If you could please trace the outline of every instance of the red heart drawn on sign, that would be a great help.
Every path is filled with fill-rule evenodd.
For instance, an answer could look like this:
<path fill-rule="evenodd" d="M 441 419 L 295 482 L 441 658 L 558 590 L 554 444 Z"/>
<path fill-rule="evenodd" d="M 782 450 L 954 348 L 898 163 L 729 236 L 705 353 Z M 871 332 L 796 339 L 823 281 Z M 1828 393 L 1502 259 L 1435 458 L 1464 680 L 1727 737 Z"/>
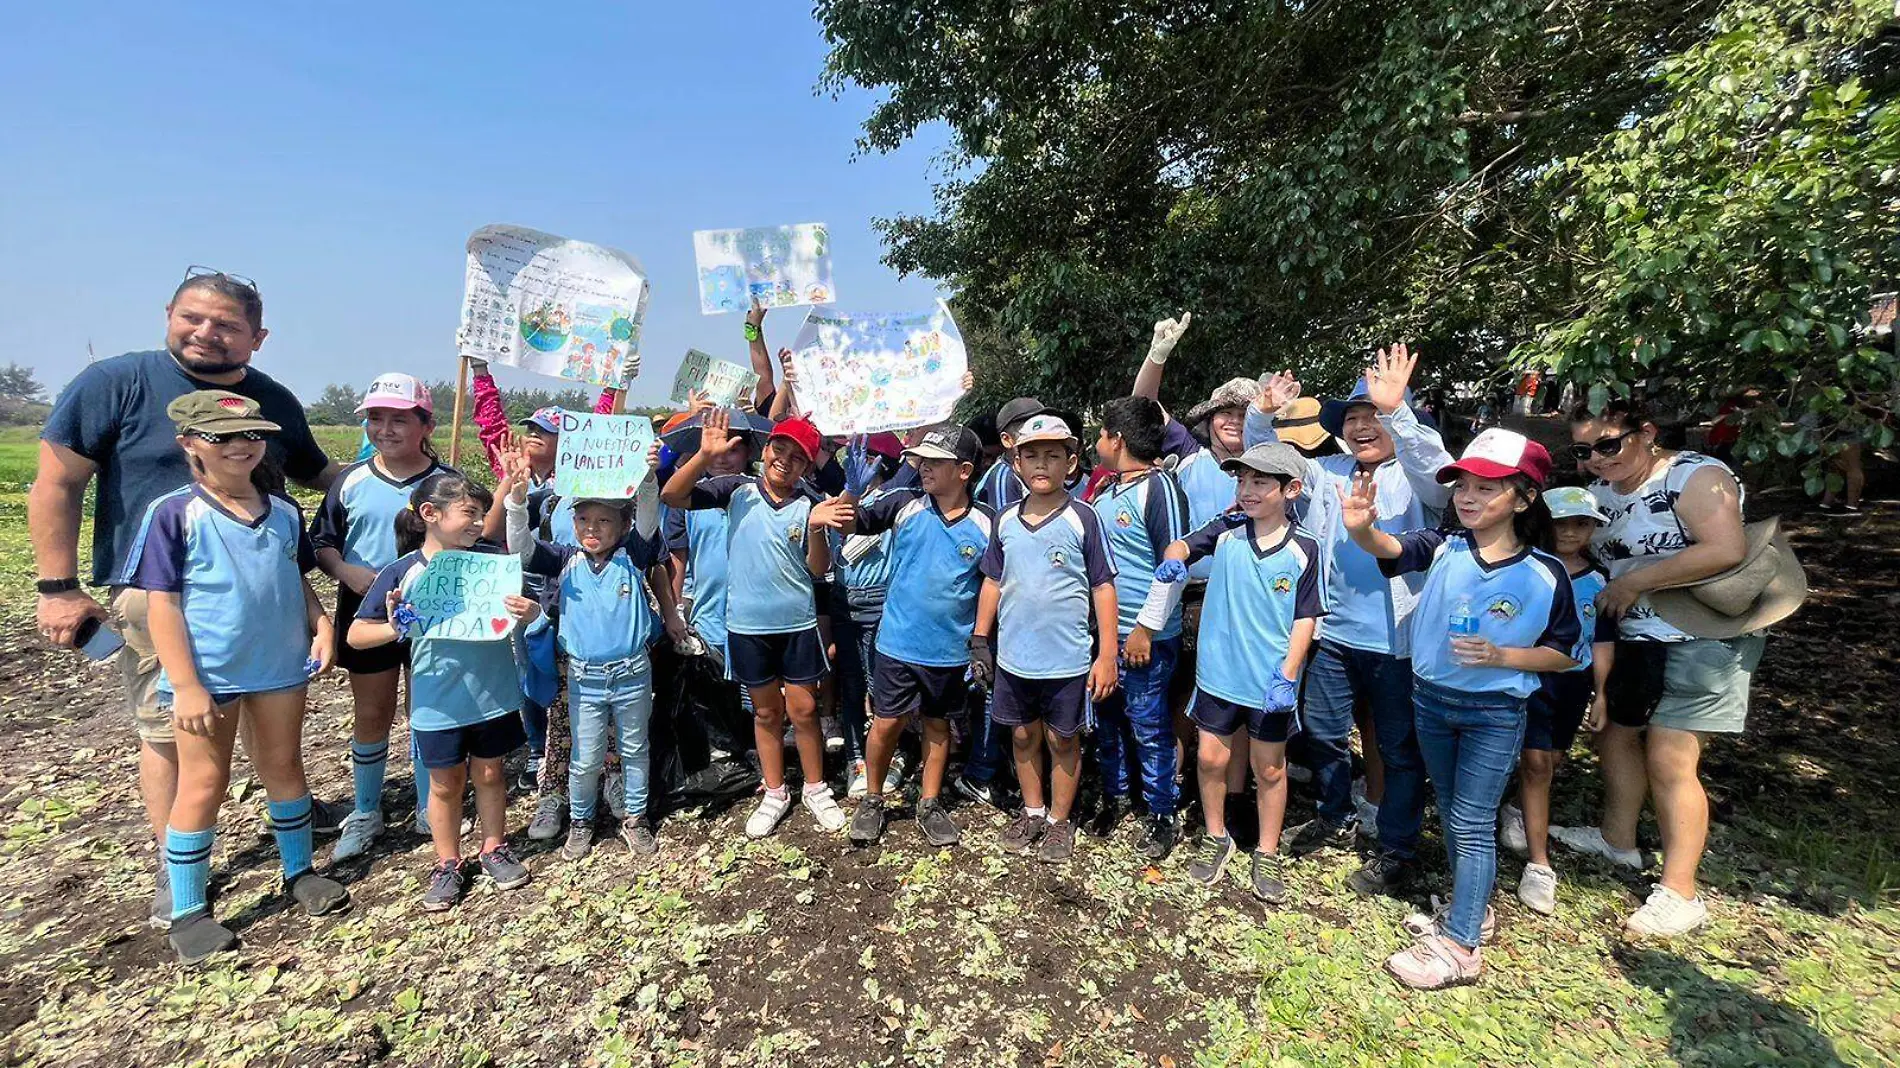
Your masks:
<path fill-rule="evenodd" d="M 501 634 L 508 628 L 509 620 L 502 618 L 494 618 L 489 622 L 495 634 Z"/>

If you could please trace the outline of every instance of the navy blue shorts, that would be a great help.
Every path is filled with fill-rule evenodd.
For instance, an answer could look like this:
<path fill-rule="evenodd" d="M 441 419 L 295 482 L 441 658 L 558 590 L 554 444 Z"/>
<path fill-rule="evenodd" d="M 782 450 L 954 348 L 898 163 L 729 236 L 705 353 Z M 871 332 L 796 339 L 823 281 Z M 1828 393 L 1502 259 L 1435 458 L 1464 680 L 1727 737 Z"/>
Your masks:
<path fill-rule="evenodd" d="M 1198 728 L 1221 737 L 1231 736 L 1244 725 L 1251 739 L 1268 743 L 1285 743 L 1292 734 L 1294 715 L 1292 711 L 1270 713 L 1259 707 L 1245 706 L 1216 696 L 1196 687 L 1189 710 L 1189 716 Z"/>
<path fill-rule="evenodd" d="M 1594 681 L 1590 669 L 1568 672 L 1542 674 L 1540 687 L 1528 698 L 1526 728 L 1522 748 L 1528 750 L 1544 750 L 1562 753 L 1570 749 L 1587 714 L 1594 692 Z"/>
<path fill-rule="evenodd" d="M 443 768 L 459 766 L 469 759 L 497 760 L 527 743 L 526 733 L 518 712 L 510 712 L 476 724 L 440 730 L 413 730 L 423 766 L 427 768 Z"/>
<path fill-rule="evenodd" d="M 930 719 L 944 719 L 961 714 L 966 706 L 968 686 L 965 676 L 968 666 L 941 667 L 912 664 L 877 652 L 871 680 L 871 705 L 877 718 L 899 718 L 916 713 Z"/>
<path fill-rule="evenodd" d="M 361 650 L 351 647 L 346 640 L 348 630 L 362 603 L 362 599 L 346 586 L 339 583 L 334 620 L 335 645 L 334 666 L 352 674 L 378 674 L 406 666 L 409 662 L 411 647 L 407 641 L 398 641 L 368 649 Z"/>
<path fill-rule="evenodd" d="M 990 716 L 996 723 L 1013 728 L 1040 721 L 1051 731 L 1064 737 L 1073 737 L 1083 729 L 1088 674 L 1066 678 L 1044 679 L 1024 679 L 998 668 L 995 674 Z"/>
<path fill-rule="evenodd" d="M 789 684 L 815 684 L 829 672 L 820 634 L 815 626 L 796 632 L 766 635 L 751 635 L 729 632 L 727 639 L 728 664 L 733 678 L 745 687 L 761 687 L 782 681 Z"/>

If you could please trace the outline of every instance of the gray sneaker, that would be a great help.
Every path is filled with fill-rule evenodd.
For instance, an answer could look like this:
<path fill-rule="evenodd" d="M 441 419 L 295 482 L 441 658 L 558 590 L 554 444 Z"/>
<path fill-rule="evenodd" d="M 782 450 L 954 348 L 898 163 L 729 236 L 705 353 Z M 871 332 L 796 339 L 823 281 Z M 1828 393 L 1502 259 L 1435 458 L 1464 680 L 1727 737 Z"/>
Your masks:
<path fill-rule="evenodd" d="M 157 868 L 155 893 L 148 914 L 148 925 L 155 930 L 166 930 L 170 928 L 173 905 L 169 876 L 168 864 L 161 858 Z"/>
<path fill-rule="evenodd" d="M 1027 853 L 1033 850 L 1044 835 L 1049 824 L 1044 816 L 1030 814 L 1026 812 L 1017 817 L 1004 831 L 999 839 L 1004 850 L 1015 853 Z"/>
<path fill-rule="evenodd" d="M 1203 853 L 1191 863 L 1188 870 L 1190 878 L 1205 886 L 1213 886 L 1221 880 L 1226 865 L 1236 852 L 1237 848 L 1231 835 L 1220 837 L 1207 836 L 1204 840 Z"/>
<path fill-rule="evenodd" d="M 290 882 L 287 888 L 292 897 L 309 916 L 320 916 L 340 911 L 349 907 L 351 900 L 348 891 L 341 883 L 311 871 L 305 871 Z"/>
<path fill-rule="evenodd" d="M 866 846 L 879 841 L 885 828 L 886 818 L 883 797 L 867 795 L 859 801 L 848 830 L 848 839 L 853 845 Z"/>
<path fill-rule="evenodd" d="M 483 870 L 494 882 L 499 890 L 510 890 L 523 886 L 531 880 L 529 870 L 514 854 L 511 848 L 505 843 L 480 855 L 480 864 Z"/>
<path fill-rule="evenodd" d="M 180 962 L 187 965 L 196 965 L 218 952 L 235 948 L 239 941 L 235 934 L 215 921 L 207 910 L 199 909 L 171 923 L 168 938 Z"/>
<path fill-rule="evenodd" d="M 938 797 L 919 800 L 916 811 L 916 819 L 929 844 L 937 849 L 957 844 L 960 839 L 960 830 L 944 809 Z"/>
<path fill-rule="evenodd" d="M 561 827 L 567 808 L 567 798 L 557 793 L 550 793 L 540 796 L 527 830 L 528 838 L 535 841 L 551 841 L 560 836 Z"/>
<path fill-rule="evenodd" d="M 632 856 L 649 857 L 655 855 L 659 850 L 659 844 L 656 836 L 644 817 L 635 817 L 621 823 L 620 836 Z"/>
<path fill-rule="evenodd" d="M 453 907 L 457 904 L 464 888 L 464 875 L 462 862 L 458 859 L 439 861 L 431 872 L 426 890 L 422 900 L 422 908 L 426 911 L 443 911 Z"/>
<path fill-rule="evenodd" d="M 565 842 L 560 851 L 562 857 L 570 861 L 580 861 L 591 851 L 595 835 L 594 827 L 590 821 L 574 821 L 569 826 Z"/>
<path fill-rule="evenodd" d="M 1266 854 L 1256 851 L 1252 856 L 1250 876 L 1251 889 L 1255 897 L 1265 903 L 1277 906 L 1284 903 L 1286 890 L 1283 879 L 1283 859 L 1280 854 Z"/>
<path fill-rule="evenodd" d="M 1047 863 L 1060 863 L 1068 860 L 1073 854 L 1076 830 L 1072 820 L 1049 822 L 1042 836 L 1038 858 Z"/>

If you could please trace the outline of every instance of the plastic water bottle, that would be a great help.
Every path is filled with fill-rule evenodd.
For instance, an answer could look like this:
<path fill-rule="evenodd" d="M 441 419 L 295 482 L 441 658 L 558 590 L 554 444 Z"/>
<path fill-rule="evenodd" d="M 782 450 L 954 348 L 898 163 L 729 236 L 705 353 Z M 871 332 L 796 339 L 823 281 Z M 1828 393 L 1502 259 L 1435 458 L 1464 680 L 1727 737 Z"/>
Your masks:
<path fill-rule="evenodd" d="M 1468 637 L 1478 635 L 1480 621 L 1473 609 L 1471 598 L 1467 596 L 1460 596 L 1453 603 L 1449 621 L 1449 632 L 1454 637 Z"/>

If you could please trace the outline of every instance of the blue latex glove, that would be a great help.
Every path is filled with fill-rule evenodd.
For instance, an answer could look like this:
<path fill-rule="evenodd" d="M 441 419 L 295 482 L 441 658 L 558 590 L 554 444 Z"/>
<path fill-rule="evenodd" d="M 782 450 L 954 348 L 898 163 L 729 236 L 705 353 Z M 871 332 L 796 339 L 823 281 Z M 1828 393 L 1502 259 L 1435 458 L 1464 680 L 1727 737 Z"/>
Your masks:
<path fill-rule="evenodd" d="M 321 666 L 319 659 L 315 657 L 307 657 L 304 666 L 304 671 L 306 678 L 313 678 L 318 672 Z"/>
<path fill-rule="evenodd" d="M 1296 681 L 1287 679 L 1277 673 L 1267 688 L 1264 707 L 1267 712 L 1276 714 L 1290 712 L 1296 708 L 1298 697 L 1298 685 Z"/>
<path fill-rule="evenodd" d="M 1172 583 L 1185 581 L 1188 577 L 1189 572 L 1185 564 L 1179 560 L 1167 559 L 1155 568 L 1154 576 L 1155 580 L 1165 583 Z"/>
<path fill-rule="evenodd" d="M 863 435 L 855 435 L 848 442 L 844 466 L 846 494 L 855 497 L 862 497 L 879 471 L 879 457 L 869 452 L 867 438 Z"/>
<path fill-rule="evenodd" d="M 397 603 L 391 621 L 400 639 L 409 638 L 411 630 L 417 627 L 421 622 L 421 618 L 410 603 L 405 601 Z"/>

